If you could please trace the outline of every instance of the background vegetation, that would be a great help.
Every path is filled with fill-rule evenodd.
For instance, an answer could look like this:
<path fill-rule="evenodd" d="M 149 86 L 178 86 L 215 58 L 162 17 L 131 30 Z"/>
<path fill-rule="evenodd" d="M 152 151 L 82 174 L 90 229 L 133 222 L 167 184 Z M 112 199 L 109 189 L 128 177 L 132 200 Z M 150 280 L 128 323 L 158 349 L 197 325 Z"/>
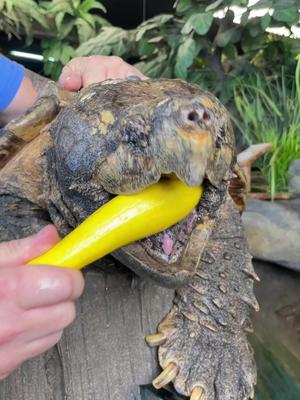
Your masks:
<path fill-rule="evenodd" d="M 197 83 L 215 93 L 233 112 L 235 122 L 240 134 L 240 146 L 262 141 L 273 142 L 274 151 L 256 165 L 264 179 L 264 189 L 273 193 L 288 190 L 287 169 L 293 159 L 299 158 L 300 99 L 299 64 L 297 69 L 296 55 L 300 53 L 300 41 L 273 34 L 272 29 L 280 27 L 285 29 L 287 35 L 291 36 L 293 27 L 299 27 L 300 13 L 299 0 L 259 0 L 255 3 L 247 0 L 176 0 L 173 14 L 159 15 L 144 22 L 135 29 L 127 30 L 111 25 L 105 18 L 105 9 L 101 2 L 96 0 L 0 0 L 0 29 L 11 35 L 26 37 L 28 44 L 35 35 L 42 31 L 47 33 L 42 42 L 45 74 L 57 79 L 63 65 L 72 57 L 96 54 L 118 55 L 135 64 L 149 77 L 181 78 Z"/>

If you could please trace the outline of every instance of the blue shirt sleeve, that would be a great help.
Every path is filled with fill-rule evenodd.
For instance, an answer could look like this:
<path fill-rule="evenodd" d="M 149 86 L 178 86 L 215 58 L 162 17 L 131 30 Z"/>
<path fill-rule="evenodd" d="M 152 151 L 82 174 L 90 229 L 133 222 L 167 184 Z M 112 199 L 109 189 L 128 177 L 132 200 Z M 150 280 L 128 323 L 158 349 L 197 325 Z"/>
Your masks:
<path fill-rule="evenodd" d="M 1 55 L 0 56 L 0 112 L 4 111 L 9 105 L 14 98 L 18 91 L 20 87 L 24 77 L 25 71 L 24 67 L 15 62 L 12 61 Z"/>

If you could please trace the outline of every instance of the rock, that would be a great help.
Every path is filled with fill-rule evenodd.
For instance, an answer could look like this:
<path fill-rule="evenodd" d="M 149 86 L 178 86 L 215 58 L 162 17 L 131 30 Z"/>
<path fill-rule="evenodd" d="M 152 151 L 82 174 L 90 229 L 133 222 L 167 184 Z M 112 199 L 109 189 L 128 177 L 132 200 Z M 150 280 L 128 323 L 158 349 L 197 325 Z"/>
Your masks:
<path fill-rule="evenodd" d="M 300 198 L 288 201 L 272 203 L 271 202 L 249 199 L 247 208 L 242 217 L 245 227 L 246 235 L 251 253 L 255 258 L 276 263 L 295 270 L 300 271 Z"/>
<path fill-rule="evenodd" d="M 289 181 L 289 186 L 291 191 L 295 194 L 300 194 L 300 159 L 298 159 L 291 163 L 288 173 L 290 178 Z"/>

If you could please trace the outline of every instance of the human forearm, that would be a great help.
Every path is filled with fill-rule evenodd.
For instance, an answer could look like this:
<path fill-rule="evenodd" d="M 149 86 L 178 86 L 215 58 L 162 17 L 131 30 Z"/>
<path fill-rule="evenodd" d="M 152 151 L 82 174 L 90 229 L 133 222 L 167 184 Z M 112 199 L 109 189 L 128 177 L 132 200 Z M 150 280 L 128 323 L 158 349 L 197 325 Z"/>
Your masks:
<path fill-rule="evenodd" d="M 15 97 L 4 111 L 0 113 L 0 124 L 3 126 L 11 120 L 25 113 L 27 109 L 33 105 L 37 98 L 38 94 L 31 81 L 27 75 L 25 75 L 21 85 Z"/>

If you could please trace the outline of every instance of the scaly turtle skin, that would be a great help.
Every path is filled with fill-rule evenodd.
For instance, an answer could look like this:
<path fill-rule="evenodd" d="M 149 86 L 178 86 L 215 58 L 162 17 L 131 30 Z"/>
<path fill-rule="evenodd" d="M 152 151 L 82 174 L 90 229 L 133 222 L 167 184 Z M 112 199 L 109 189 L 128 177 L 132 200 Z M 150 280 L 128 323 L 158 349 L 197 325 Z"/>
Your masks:
<path fill-rule="evenodd" d="M 108 81 L 90 86 L 79 93 L 65 107 L 53 90 L 50 96 L 41 97 L 38 103 L 23 117 L 5 126 L 0 137 L 0 153 L 4 154 L 2 164 L 6 164 L 0 172 L 0 241 L 27 236 L 52 221 L 63 236 L 116 194 L 137 192 L 158 181 L 161 177 L 172 173 L 189 185 L 203 185 L 205 189 L 201 201 L 186 219 L 161 233 L 127 246 L 112 254 L 136 273 L 154 280 L 161 285 L 178 288 L 173 308 L 158 327 L 158 333 L 147 337 L 149 345 L 159 345 L 159 360 L 164 372 L 153 382 L 156 387 L 161 387 L 172 381 L 177 391 L 196 400 L 240 400 L 252 398 L 256 375 L 252 352 L 245 335 L 251 328 L 249 317 L 250 308 L 259 309 L 253 293 L 253 282 L 257 277 L 251 264 L 238 209 L 242 198 L 240 185 L 229 185 L 230 180 L 238 170 L 235 162 L 233 133 L 226 110 L 214 96 L 198 87 L 179 80 L 148 80 L 144 81 Z M 31 130 L 35 120 L 41 121 L 35 131 Z M 55 114 L 59 114 L 50 125 L 46 126 Z M 23 124 L 25 128 L 17 130 L 12 128 Z M 39 136 L 41 126 L 45 127 Z"/>

